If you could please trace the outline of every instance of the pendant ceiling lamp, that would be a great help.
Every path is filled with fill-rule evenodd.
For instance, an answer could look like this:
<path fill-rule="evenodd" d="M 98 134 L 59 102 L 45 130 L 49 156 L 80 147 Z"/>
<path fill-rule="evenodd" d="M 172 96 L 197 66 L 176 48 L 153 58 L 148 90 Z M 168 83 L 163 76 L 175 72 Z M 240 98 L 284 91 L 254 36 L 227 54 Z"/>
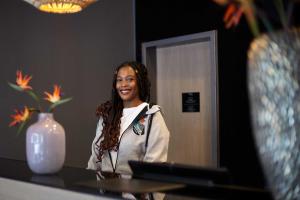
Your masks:
<path fill-rule="evenodd" d="M 92 3 L 98 1 L 96 0 L 24 0 L 37 8 L 42 11 L 46 12 L 63 14 L 68 13 L 73 13 L 81 11 L 83 9 Z"/>

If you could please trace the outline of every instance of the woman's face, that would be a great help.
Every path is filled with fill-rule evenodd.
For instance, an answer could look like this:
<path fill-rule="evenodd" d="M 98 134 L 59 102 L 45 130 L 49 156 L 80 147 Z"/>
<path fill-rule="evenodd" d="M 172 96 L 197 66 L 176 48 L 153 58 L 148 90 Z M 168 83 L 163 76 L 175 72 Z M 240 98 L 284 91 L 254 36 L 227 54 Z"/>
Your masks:
<path fill-rule="evenodd" d="M 120 97 L 123 101 L 124 108 L 125 107 L 133 107 L 138 106 L 141 102 L 139 95 L 137 79 L 136 74 L 132 67 L 128 66 L 123 66 L 125 67 L 120 68 L 117 74 L 116 83 L 116 89 Z"/>

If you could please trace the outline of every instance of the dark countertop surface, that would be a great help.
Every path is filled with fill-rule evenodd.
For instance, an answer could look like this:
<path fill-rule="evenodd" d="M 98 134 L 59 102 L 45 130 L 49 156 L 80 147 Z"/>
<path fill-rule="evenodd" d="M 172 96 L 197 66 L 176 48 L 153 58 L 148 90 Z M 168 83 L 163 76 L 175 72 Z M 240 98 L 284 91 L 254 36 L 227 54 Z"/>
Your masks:
<path fill-rule="evenodd" d="M 41 175 L 33 173 L 29 168 L 26 161 L 15 160 L 3 158 L 0 158 L 0 177 L 11 179 L 19 181 L 41 185 L 63 189 L 84 193 L 92 194 L 95 195 L 99 195 L 116 198 L 120 199 L 120 196 L 115 194 L 100 194 L 99 190 L 95 188 L 81 186 L 77 184 L 79 182 L 92 180 L 96 180 L 96 176 L 94 172 L 90 170 L 87 170 L 83 168 L 69 167 L 64 166 L 58 173 L 49 175 Z"/>
<path fill-rule="evenodd" d="M 29 168 L 26 161 L 22 161 L 3 158 L 0 158 L 0 177 L 21 181 L 36 184 L 84 193 L 120 199 L 121 197 L 120 192 L 100 193 L 100 189 L 94 186 L 90 186 L 89 184 L 79 184 L 82 183 L 87 183 L 93 181 L 97 182 L 95 173 L 93 171 L 82 168 L 68 167 L 63 167 L 58 173 L 50 175 L 44 175 L 34 174 Z M 230 199 L 258 199 L 271 200 L 271 194 L 267 191 L 263 189 L 255 188 L 240 187 L 236 185 L 199 184 L 197 185 L 186 185 L 186 187 L 182 187 L 177 189 L 173 189 L 166 192 L 168 199 L 178 198 L 181 199 Z M 139 185 L 144 183 L 142 182 L 146 180 L 137 179 Z"/>

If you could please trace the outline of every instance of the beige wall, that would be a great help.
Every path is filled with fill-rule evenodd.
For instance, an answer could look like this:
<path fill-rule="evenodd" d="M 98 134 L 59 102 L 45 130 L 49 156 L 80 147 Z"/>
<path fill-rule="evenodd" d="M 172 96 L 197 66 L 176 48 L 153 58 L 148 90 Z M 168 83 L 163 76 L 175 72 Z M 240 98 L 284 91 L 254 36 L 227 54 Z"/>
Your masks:
<path fill-rule="evenodd" d="M 16 128 L 8 128 L 10 116 L 15 108 L 20 108 L 24 105 L 36 106 L 34 101 L 25 95 L 16 92 L 7 86 L 7 81 L 14 81 L 16 69 L 21 69 L 25 72 L 33 75 L 32 86 L 40 95 L 46 90 L 51 90 L 54 83 L 61 85 L 65 96 L 72 96 L 74 101 L 56 108 L 54 115 L 55 119 L 64 126 L 66 133 L 66 165 L 84 167 L 90 154 L 90 146 L 95 133 L 96 123 L 94 112 L 97 104 L 104 101 L 110 96 L 111 88 L 111 79 L 114 67 L 125 60 L 135 59 L 134 16 L 134 0 L 103 0 L 91 5 L 78 14 L 64 15 L 55 15 L 41 12 L 25 2 L 20 0 L 1 1 L 0 14 L 0 132 L 0 157 L 25 160 L 25 136 L 24 132 L 16 138 Z M 30 123 L 34 123 L 36 115 Z"/>

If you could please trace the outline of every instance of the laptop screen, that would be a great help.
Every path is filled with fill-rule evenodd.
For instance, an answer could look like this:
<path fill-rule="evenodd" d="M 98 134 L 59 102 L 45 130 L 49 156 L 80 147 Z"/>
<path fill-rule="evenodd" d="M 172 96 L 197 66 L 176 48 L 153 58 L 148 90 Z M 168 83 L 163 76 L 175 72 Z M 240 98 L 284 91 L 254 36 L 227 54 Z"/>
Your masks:
<path fill-rule="evenodd" d="M 133 174 L 133 178 L 153 180 L 160 181 L 178 183 L 182 183 L 190 185 L 200 185 L 204 184 L 217 183 L 222 184 L 231 182 L 230 175 L 226 168 L 217 168 L 207 167 L 193 166 L 181 164 L 174 163 L 148 162 L 136 161 L 130 160 L 128 163 L 132 170 Z"/>

